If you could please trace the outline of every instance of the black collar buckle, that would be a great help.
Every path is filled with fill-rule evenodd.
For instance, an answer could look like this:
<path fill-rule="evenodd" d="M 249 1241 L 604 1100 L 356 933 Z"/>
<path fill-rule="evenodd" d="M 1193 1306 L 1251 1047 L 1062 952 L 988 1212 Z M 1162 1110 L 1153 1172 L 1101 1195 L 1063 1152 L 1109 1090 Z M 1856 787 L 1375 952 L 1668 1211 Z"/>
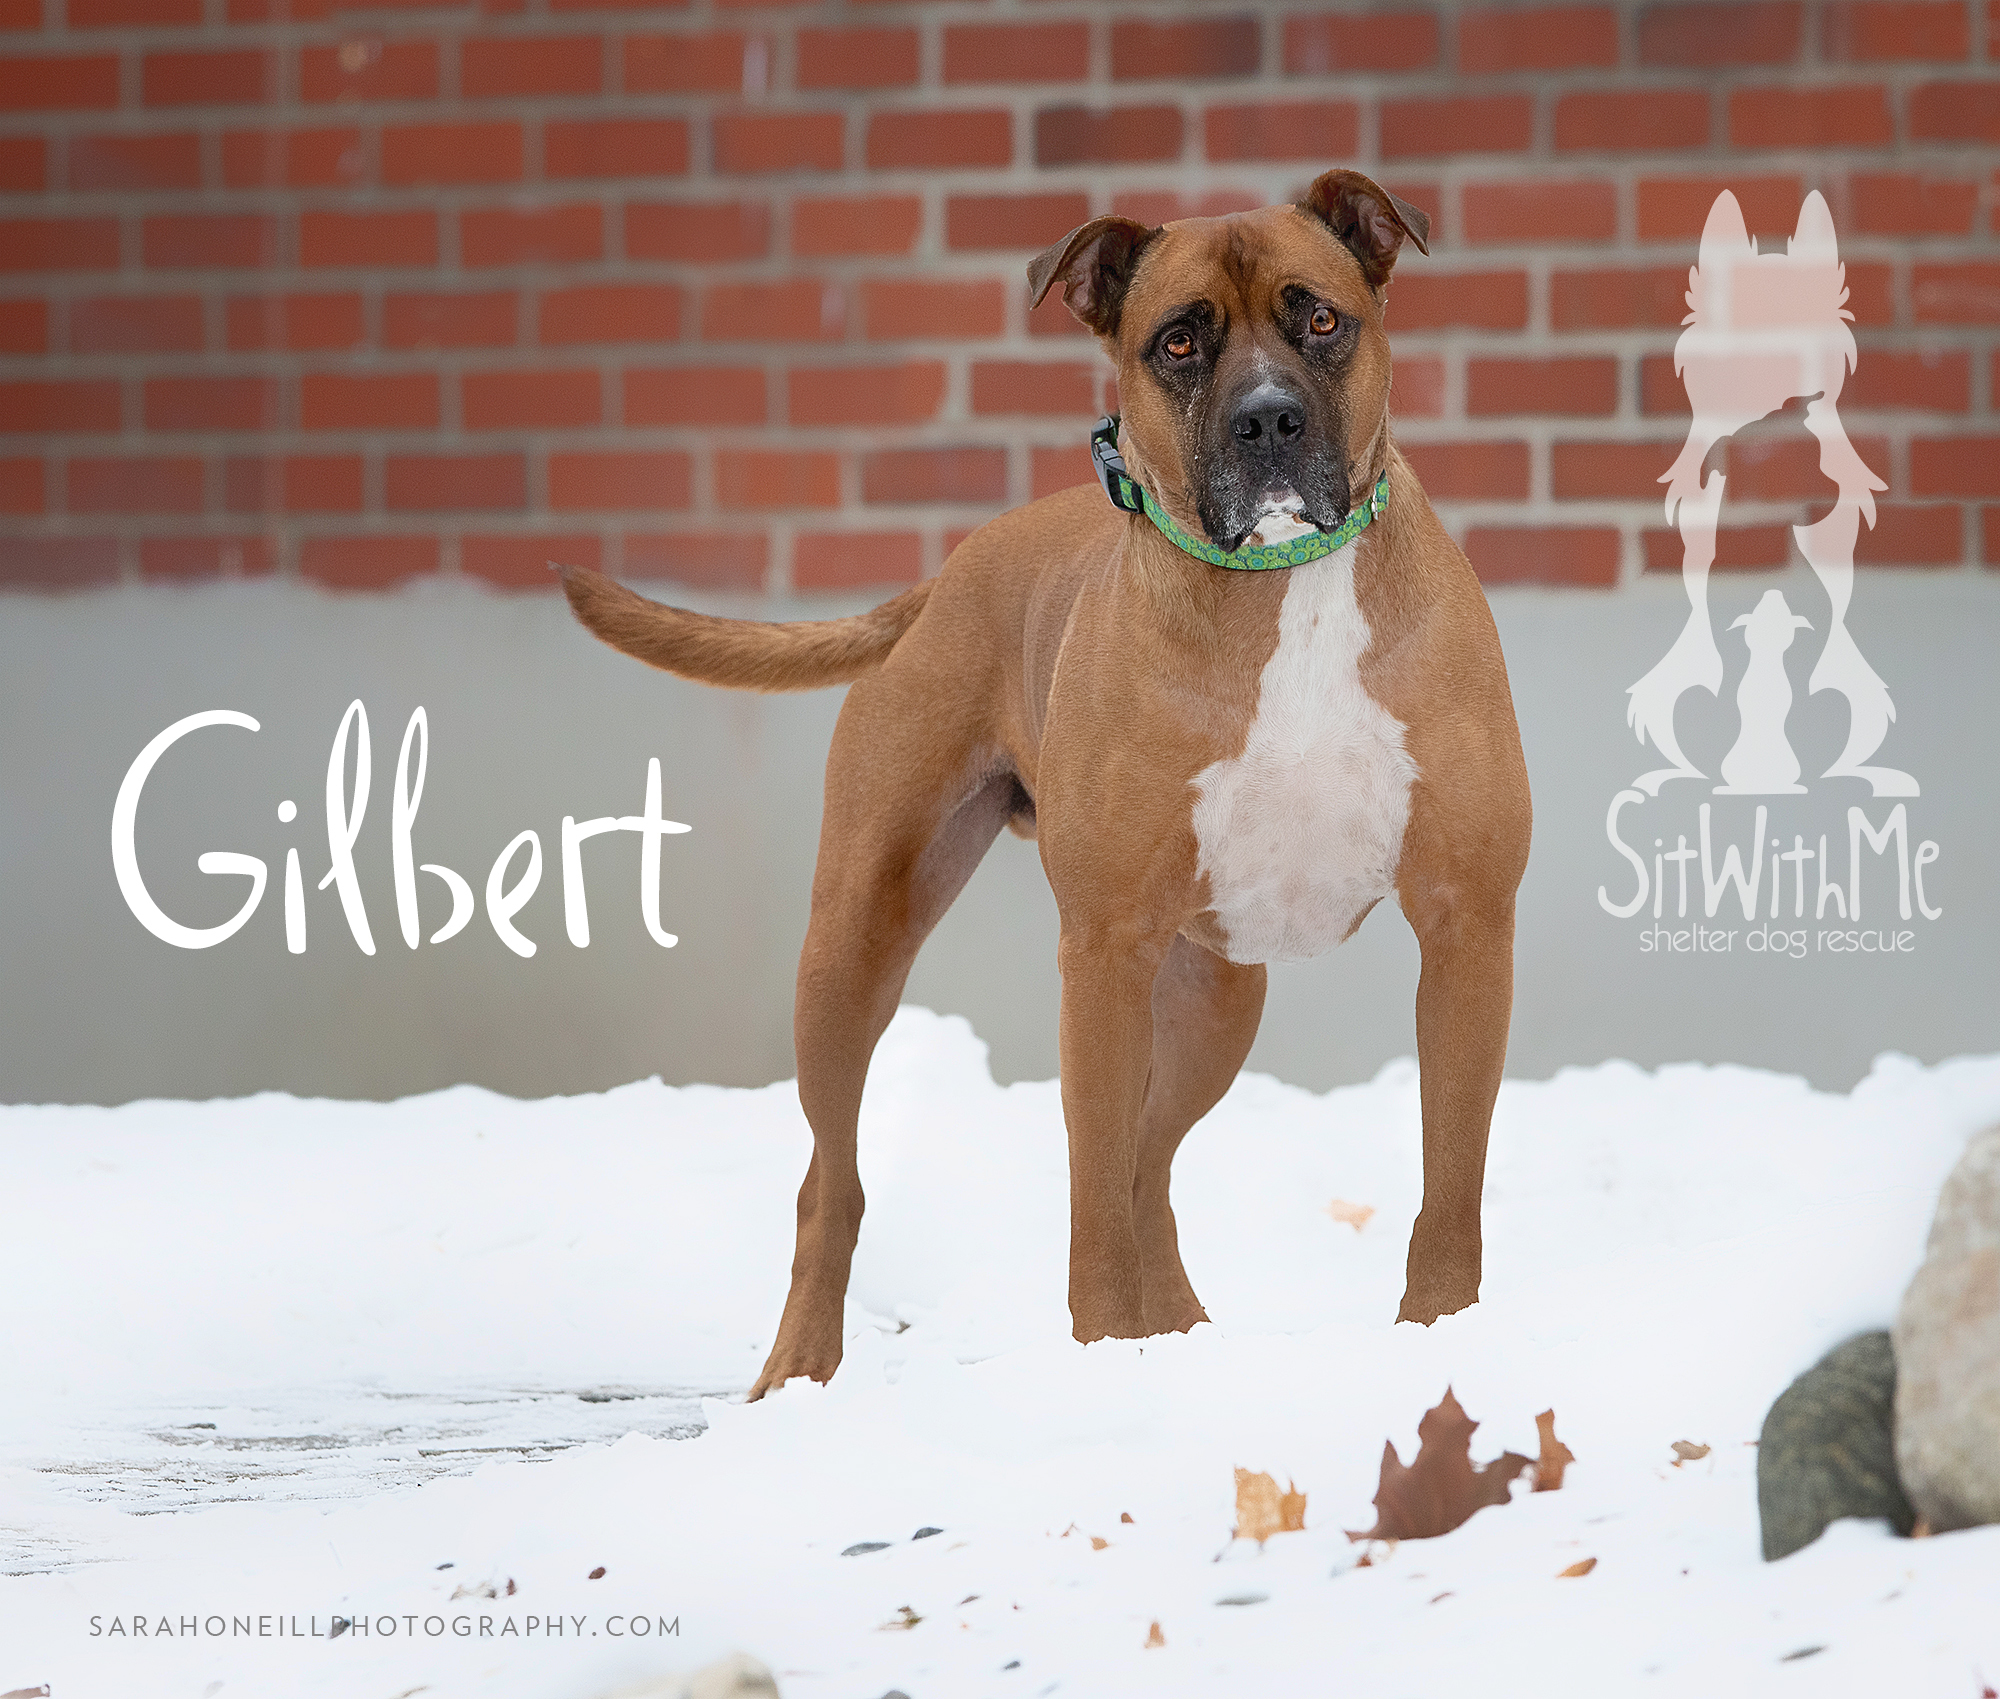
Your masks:
<path fill-rule="evenodd" d="M 1117 446 L 1120 416 L 1110 415 L 1102 418 L 1090 437 L 1091 453 L 1101 483 L 1115 508 L 1134 514 L 1143 513 L 1143 502 L 1137 485 L 1131 478 Z"/>

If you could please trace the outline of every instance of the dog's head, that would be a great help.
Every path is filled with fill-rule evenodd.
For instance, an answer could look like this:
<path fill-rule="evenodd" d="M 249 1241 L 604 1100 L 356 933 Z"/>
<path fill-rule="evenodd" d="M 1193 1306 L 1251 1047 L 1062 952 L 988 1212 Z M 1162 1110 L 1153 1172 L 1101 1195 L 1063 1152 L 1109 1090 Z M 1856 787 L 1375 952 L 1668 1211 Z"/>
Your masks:
<path fill-rule="evenodd" d="M 1405 238 L 1427 253 L 1428 217 L 1358 173 L 1336 169 L 1321 176 L 1298 204 L 1221 218 L 1189 219 L 1154 228 L 1120 216 L 1095 218 L 1041 254 L 1028 267 L 1032 304 L 1060 284 L 1072 313 L 1098 335 L 1117 365 L 1125 459 L 1177 520 L 1196 522 L 1212 542 L 1233 552 L 1256 530 L 1268 543 L 1313 527 L 1331 531 L 1366 494 L 1379 465 L 1390 383 L 1390 354 L 1383 322 L 1384 290 Z"/>

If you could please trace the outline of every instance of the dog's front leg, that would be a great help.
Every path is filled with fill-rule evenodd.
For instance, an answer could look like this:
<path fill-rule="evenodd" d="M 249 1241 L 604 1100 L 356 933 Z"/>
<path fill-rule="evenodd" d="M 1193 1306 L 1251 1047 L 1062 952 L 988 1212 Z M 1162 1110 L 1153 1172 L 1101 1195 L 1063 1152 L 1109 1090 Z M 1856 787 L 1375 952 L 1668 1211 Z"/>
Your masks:
<path fill-rule="evenodd" d="M 1478 1301 L 1482 1258 L 1481 1202 L 1490 1122 L 1504 1065 L 1512 995 L 1513 905 L 1511 894 L 1482 905 L 1447 900 L 1418 911 L 1422 965 L 1416 1007 L 1422 1114 L 1423 1200 L 1408 1249 L 1406 1286 L 1397 1318 L 1428 1324 Z"/>
<path fill-rule="evenodd" d="M 1145 1336 L 1141 1267 L 1133 1202 L 1140 1127 L 1151 1065 L 1153 984 L 1173 934 L 1155 937 L 1132 923 L 1078 923 L 1065 916 L 1059 951 L 1062 985 L 1060 1033 L 1061 1086 L 1069 1149 L 1071 1225 L 1069 1296 L 1074 1335 L 1079 1341 Z"/>

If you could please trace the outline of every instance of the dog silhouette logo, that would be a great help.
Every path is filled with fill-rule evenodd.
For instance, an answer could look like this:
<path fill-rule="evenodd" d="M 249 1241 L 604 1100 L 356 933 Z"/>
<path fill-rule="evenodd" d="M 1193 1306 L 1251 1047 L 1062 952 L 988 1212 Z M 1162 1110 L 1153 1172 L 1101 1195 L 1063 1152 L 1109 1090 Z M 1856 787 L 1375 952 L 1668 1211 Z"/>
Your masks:
<path fill-rule="evenodd" d="M 1745 629 L 1751 660 L 1737 691 L 1740 733 L 1721 767 L 1724 783 L 1716 788 L 1718 794 L 1801 794 L 1806 788 L 1797 782 L 1802 768 L 1783 730 L 1793 702 L 1793 691 L 1782 660 L 1799 629 L 1810 629 L 1810 621 L 1792 612 L 1781 591 L 1766 590 L 1755 609 L 1734 621 L 1731 629 Z"/>
<path fill-rule="evenodd" d="M 1708 586 L 1727 475 L 1701 470 L 1714 445 L 1796 399 L 1809 398 L 1804 423 L 1819 443 L 1819 467 L 1838 492 L 1832 511 L 1814 524 L 1792 527 L 1800 551 L 1826 591 L 1830 610 L 1825 642 L 1810 676 L 1808 692 L 1837 691 L 1849 705 L 1846 745 L 1822 776 L 1866 780 L 1875 796 L 1917 797 L 1916 779 L 1898 769 L 1867 764 L 1885 740 L 1896 711 L 1886 685 L 1865 660 L 1845 622 L 1854 586 L 1853 556 L 1860 523 L 1875 524 L 1874 492 L 1888 487 L 1861 459 L 1840 421 L 1837 402 L 1845 377 L 1858 363 L 1831 211 L 1817 190 L 1805 198 L 1786 250 L 1759 254 L 1733 193 L 1723 191 L 1710 208 L 1686 299 L 1690 310 L 1673 356 L 1694 413 L 1685 445 L 1664 475 L 1666 515 L 1683 540 L 1682 577 L 1690 608 L 1686 623 L 1664 658 L 1628 690 L 1627 724 L 1670 764 L 1635 777 L 1633 786 L 1654 797 L 1669 779 L 1709 777 L 1681 748 L 1673 720 L 1680 698 L 1696 688 L 1719 697 L 1725 670 L 1710 616 Z M 1751 664 L 1736 699 L 1745 719 L 1723 767 L 1717 793 L 1782 794 L 1800 791 L 1799 767 L 1782 730 L 1792 695 L 1781 657 L 1805 623 L 1775 590 L 1736 625 L 1746 628 Z"/>

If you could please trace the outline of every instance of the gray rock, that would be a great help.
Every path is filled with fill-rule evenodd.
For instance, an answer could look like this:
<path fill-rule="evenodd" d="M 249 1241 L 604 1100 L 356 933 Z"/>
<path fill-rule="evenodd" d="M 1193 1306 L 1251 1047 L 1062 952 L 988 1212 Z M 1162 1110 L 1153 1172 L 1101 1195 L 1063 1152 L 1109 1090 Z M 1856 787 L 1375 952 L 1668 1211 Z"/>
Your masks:
<path fill-rule="evenodd" d="M 1897 1461 L 1909 1496 L 1934 1533 L 2000 1522 L 2000 1126 L 1974 1136 L 1942 1189 L 1924 1261 L 1904 1297 L 1893 1334 L 1898 1378 L 1895 1401 Z"/>
<path fill-rule="evenodd" d="M 1841 1518 L 1888 1519 L 1899 1533 L 1909 1534 L 1915 1517 L 1898 1477 L 1892 1429 L 1897 1367 L 1886 1331 L 1860 1334 L 1838 1346 L 1775 1399 L 1760 1433 L 1757 1473 L 1763 1556 L 1773 1562 L 1815 1541 L 1830 1523 Z"/>

